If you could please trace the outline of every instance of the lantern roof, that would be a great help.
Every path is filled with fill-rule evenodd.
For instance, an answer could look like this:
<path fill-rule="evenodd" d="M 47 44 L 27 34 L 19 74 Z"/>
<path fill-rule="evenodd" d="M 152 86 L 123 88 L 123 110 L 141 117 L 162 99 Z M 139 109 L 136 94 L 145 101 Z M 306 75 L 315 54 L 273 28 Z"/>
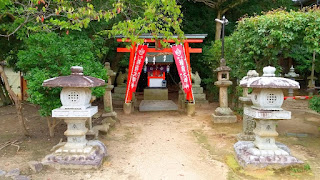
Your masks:
<path fill-rule="evenodd" d="M 299 74 L 296 74 L 294 70 L 294 68 L 292 65 L 288 73 L 289 74 L 285 74 L 285 77 L 290 77 L 288 78 L 292 77 L 291 78 L 299 77 Z"/>
<path fill-rule="evenodd" d="M 299 83 L 296 81 L 290 79 L 278 77 L 275 77 L 275 73 L 276 69 L 275 67 L 268 66 L 266 67 L 263 68 L 264 75 L 263 73 L 262 77 L 252 77 L 246 78 L 240 81 L 240 86 L 242 87 L 261 88 L 276 88 L 295 89 L 299 89 L 300 87 Z"/>
<path fill-rule="evenodd" d="M 61 76 L 48 79 L 43 82 L 42 86 L 51 87 L 94 87 L 101 86 L 105 85 L 105 81 L 101 79 L 89 76 L 84 76 L 83 73 L 83 67 L 79 66 L 72 66 L 71 69 L 71 75 L 67 76 Z"/>
<path fill-rule="evenodd" d="M 218 72 L 224 71 L 222 72 L 227 72 L 231 71 L 231 68 L 226 65 L 226 60 L 223 58 L 221 58 L 220 61 L 220 66 L 213 71 Z"/>

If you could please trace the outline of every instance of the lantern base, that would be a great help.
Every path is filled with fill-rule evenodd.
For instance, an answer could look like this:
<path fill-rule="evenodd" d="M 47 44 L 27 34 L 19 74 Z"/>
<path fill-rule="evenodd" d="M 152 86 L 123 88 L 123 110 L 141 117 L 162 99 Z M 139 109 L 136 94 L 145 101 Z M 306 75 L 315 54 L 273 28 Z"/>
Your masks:
<path fill-rule="evenodd" d="M 42 160 L 42 164 L 50 166 L 57 169 L 98 169 L 102 163 L 104 158 L 107 154 L 107 149 L 105 145 L 100 141 L 96 140 L 91 140 L 93 141 L 88 141 L 88 142 L 84 148 L 75 149 L 67 148 L 64 146 L 65 142 L 57 145 L 59 148 L 53 153 L 48 155 Z"/>
<path fill-rule="evenodd" d="M 214 124 L 215 123 L 233 123 L 237 122 L 237 117 L 234 115 L 233 114 L 232 110 L 229 108 L 223 108 L 219 107 L 214 111 L 216 112 L 212 114 Z"/>
<path fill-rule="evenodd" d="M 261 169 L 267 167 L 276 168 L 281 168 L 289 166 L 303 164 L 303 161 L 301 161 L 294 157 L 290 155 L 290 151 L 289 148 L 285 145 L 280 143 L 276 143 L 278 149 L 274 150 L 259 150 L 259 149 L 255 147 L 254 143 L 251 141 L 239 141 L 233 145 L 236 153 L 236 157 L 238 162 L 243 168 L 248 169 Z"/>
<path fill-rule="evenodd" d="M 255 135 L 254 134 L 248 135 L 244 133 L 241 133 L 237 134 L 237 140 L 240 141 L 254 141 L 255 139 Z"/>

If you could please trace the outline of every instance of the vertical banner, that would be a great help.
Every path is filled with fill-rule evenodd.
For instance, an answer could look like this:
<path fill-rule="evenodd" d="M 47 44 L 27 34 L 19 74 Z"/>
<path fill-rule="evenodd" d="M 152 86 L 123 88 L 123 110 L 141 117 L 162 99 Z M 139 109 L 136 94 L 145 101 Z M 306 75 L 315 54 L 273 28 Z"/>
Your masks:
<path fill-rule="evenodd" d="M 184 50 L 182 45 L 175 45 L 177 46 L 172 46 L 172 52 L 175 60 L 176 66 L 177 67 L 181 82 L 182 82 L 182 87 L 187 97 L 185 98 L 189 101 L 193 101 L 192 85 L 190 73 L 188 69 L 189 69 L 185 54 L 184 55 Z"/>
<path fill-rule="evenodd" d="M 127 90 L 126 95 L 125 102 L 128 103 L 132 100 L 132 92 L 133 94 L 136 90 L 137 86 L 140 76 L 144 63 L 147 51 L 147 45 L 138 45 L 135 55 L 131 71 L 128 81 Z"/>

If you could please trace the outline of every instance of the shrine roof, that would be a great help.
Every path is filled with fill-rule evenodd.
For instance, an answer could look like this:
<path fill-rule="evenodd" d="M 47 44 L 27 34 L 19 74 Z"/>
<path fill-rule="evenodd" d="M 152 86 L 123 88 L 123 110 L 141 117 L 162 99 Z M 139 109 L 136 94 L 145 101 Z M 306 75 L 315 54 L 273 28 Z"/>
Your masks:
<path fill-rule="evenodd" d="M 206 38 L 208 34 L 185 34 L 184 37 L 185 35 L 186 39 L 204 39 Z M 144 39 L 153 39 L 154 37 L 153 35 L 149 34 L 141 34 L 139 37 L 139 38 Z M 122 35 L 119 35 L 115 36 L 115 38 L 124 38 L 126 37 Z M 161 39 L 165 37 L 162 35 L 158 35 L 158 39 L 159 38 Z M 173 35 L 174 39 L 175 38 L 179 37 L 177 35 Z"/>

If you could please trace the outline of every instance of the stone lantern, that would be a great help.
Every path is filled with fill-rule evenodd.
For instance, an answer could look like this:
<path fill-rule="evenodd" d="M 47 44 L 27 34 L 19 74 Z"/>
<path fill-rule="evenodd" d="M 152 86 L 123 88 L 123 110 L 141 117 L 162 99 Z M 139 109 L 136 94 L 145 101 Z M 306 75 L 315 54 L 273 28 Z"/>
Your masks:
<path fill-rule="evenodd" d="M 56 168 L 68 168 L 79 169 L 83 168 L 87 169 L 94 168 L 98 168 L 102 162 L 104 156 L 106 156 L 106 146 L 101 142 L 96 140 L 92 141 L 88 141 L 86 138 L 86 134 L 88 130 L 85 125 L 87 120 L 90 120 L 93 115 L 98 112 L 97 106 L 91 106 L 90 102 L 91 96 L 91 90 L 88 88 L 105 85 L 105 80 L 83 75 L 83 68 L 78 66 L 73 66 L 71 69 L 71 75 L 52 78 L 44 81 L 42 86 L 51 87 L 63 87 L 60 96 L 62 107 L 52 110 L 52 117 L 63 119 L 67 124 L 67 129 L 64 133 L 67 137 L 67 142 L 60 143 L 55 147 L 57 148 L 54 153 L 46 156 L 43 160 L 43 164 L 52 166 Z"/>
<path fill-rule="evenodd" d="M 109 78 L 108 77 L 108 82 L 106 87 L 106 91 L 103 98 L 104 103 L 104 107 L 105 113 L 104 112 L 103 117 L 109 117 L 116 118 L 118 113 L 114 112 L 113 107 L 112 98 L 112 94 L 111 92 L 114 87 L 112 80 L 116 75 L 116 73 L 112 71 L 110 67 L 110 63 L 108 62 L 106 62 L 105 65 L 105 69 L 107 70 L 107 74 Z"/>
<path fill-rule="evenodd" d="M 253 77 L 240 81 L 240 86 L 252 88 L 251 100 L 253 105 L 244 109 L 244 114 L 253 118 L 256 122 L 256 127 L 253 131 L 255 135 L 255 141 L 238 141 L 234 146 L 239 164 L 243 166 L 243 167 L 254 166 L 254 168 L 262 168 L 271 165 L 279 165 L 284 166 L 302 163 L 301 161 L 290 155 L 290 150 L 283 144 L 275 142 L 275 137 L 279 136 L 276 130 L 276 124 L 278 120 L 291 119 L 291 112 L 283 110 L 281 107 L 284 100 L 282 89 L 290 89 L 288 88 L 296 89 L 300 88 L 299 83 L 295 81 L 285 78 L 275 77 L 276 68 L 269 66 L 263 69 L 264 73 L 262 77 Z"/>
<path fill-rule="evenodd" d="M 295 71 L 294 67 L 292 65 L 287 75 L 286 73 L 285 76 L 286 77 L 292 80 L 295 80 L 295 78 L 299 77 L 299 74 L 296 74 Z M 289 99 L 293 99 L 294 92 L 293 89 L 289 88 L 291 89 L 288 89 L 288 94 L 289 98 L 287 98 L 287 100 Z"/>
<path fill-rule="evenodd" d="M 214 124 L 215 123 L 233 123 L 237 121 L 237 119 L 233 112 L 228 106 L 228 95 L 227 90 L 228 86 L 232 85 L 232 81 L 229 80 L 229 71 L 232 69 L 227 66 L 224 58 L 223 57 L 220 61 L 220 67 L 219 67 L 214 71 L 218 72 L 218 78 L 217 76 L 218 82 L 217 80 L 214 84 L 219 87 L 219 100 L 220 106 L 215 110 L 214 114 L 212 114 Z"/>

